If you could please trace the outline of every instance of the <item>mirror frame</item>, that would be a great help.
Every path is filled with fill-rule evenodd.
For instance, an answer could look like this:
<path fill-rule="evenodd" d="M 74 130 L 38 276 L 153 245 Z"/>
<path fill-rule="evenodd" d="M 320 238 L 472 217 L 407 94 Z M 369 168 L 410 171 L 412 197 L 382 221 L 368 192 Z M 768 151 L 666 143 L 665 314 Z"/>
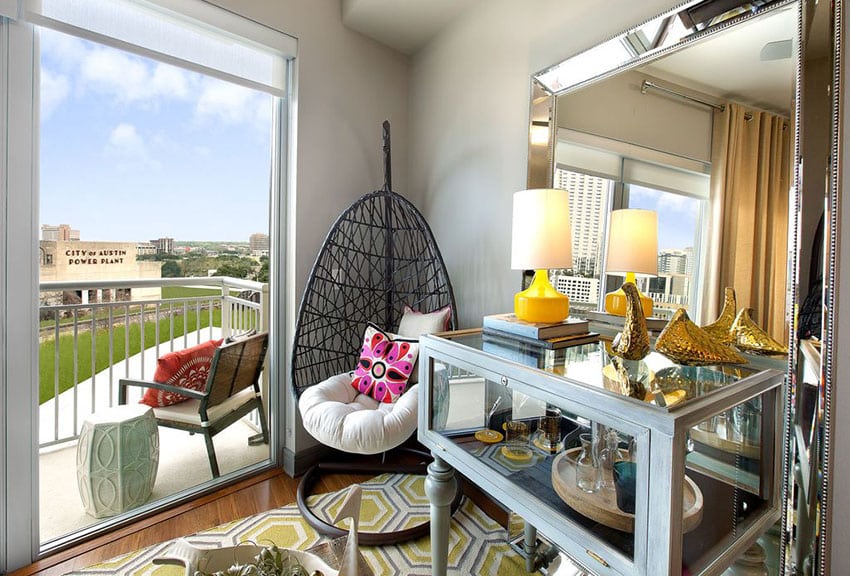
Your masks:
<path fill-rule="evenodd" d="M 554 172 L 554 156 L 557 139 L 557 98 L 593 83 L 642 65 L 741 23 L 792 5 L 797 4 L 796 59 L 794 86 L 795 99 L 793 113 L 795 123 L 793 173 L 790 190 L 788 228 L 788 297 L 786 301 L 786 317 L 789 321 L 789 349 L 785 382 L 781 498 L 787 502 L 794 489 L 794 410 L 792 388 L 798 364 L 797 314 L 799 303 L 800 214 L 803 203 L 801 185 L 803 174 L 801 135 L 802 118 L 801 101 L 804 67 L 804 24 L 808 8 L 813 11 L 817 0 L 778 0 L 751 13 L 735 17 L 682 39 L 670 41 L 620 62 L 580 73 L 574 82 L 560 86 L 547 85 L 539 79 L 565 62 L 581 60 L 587 62 L 594 51 L 613 42 L 620 42 L 654 20 L 671 16 L 700 3 L 701 0 L 687 0 L 599 44 L 532 75 L 530 95 L 527 187 L 531 188 L 552 187 Z M 832 327 L 837 319 L 833 317 L 837 295 L 837 248 L 836 239 L 839 223 L 840 174 L 834 163 L 829 169 L 824 199 L 826 208 L 823 257 L 824 273 L 823 290 L 822 355 L 819 390 L 823 436 L 821 447 L 822 476 L 819 485 L 822 509 L 818 519 L 819 540 L 813 549 L 816 574 L 829 574 L 830 535 L 831 515 L 829 510 L 831 409 L 834 396 L 832 375 L 834 358 Z M 839 158 L 840 101 L 841 87 L 840 59 L 842 0 L 832 0 L 830 17 L 833 27 L 829 52 L 831 56 L 830 133 L 829 149 L 832 160 Z M 779 557 L 780 572 L 784 574 L 789 567 L 790 540 L 792 504 L 786 504 L 782 512 Z M 548 128 L 547 138 L 539 138 L 539 129 Z"/>

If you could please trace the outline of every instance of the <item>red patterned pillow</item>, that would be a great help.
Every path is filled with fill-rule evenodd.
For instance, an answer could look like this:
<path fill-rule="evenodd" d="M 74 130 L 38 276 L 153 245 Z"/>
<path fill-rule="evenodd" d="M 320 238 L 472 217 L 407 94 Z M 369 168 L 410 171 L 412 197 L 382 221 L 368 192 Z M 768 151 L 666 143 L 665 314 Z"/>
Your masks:
<path fill-rule="evenodd" d="M 220 339 L 208 341 L 192 347 L 162 355 L 157 361 L 157 369 L 152 379 L 156 382 L 200 391 L 205 388 L 215 350 L 223 343 Z M 179 403 L 189 398 L 172 392 L 148 388 L 140 402 L 153 407 L 161 407 Z"/>
<path fill-rule="evenodd" d="M 366 394 L 380 402 L 393 404 L 404 391 L 418 356 L 419 346 L 417 341 L 395 336 L 384 332 L 369 322 L 365 331 L 360 357 L 351 385 L 362 394 Z"/>

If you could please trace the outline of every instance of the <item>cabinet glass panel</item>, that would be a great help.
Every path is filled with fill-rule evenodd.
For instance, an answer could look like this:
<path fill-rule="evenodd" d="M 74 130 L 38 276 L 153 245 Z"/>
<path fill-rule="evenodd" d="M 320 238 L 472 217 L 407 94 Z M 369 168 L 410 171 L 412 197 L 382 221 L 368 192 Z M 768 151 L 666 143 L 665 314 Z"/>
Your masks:
<path fill-rule="evenodd" d="M 602 389 L 617 396 L 628 396 L 646 401 L 661 410 L 668 411 L 680 408 L 690 402 L 704 398 L 719 390 L 757 372 L 754 368 L 735 366 L 690 367 L 678 365 L 659 353 L 653 352 L 641 361 L 626 361 L 609 354 L 604 341 L 552 350 L 547 350 L 508 338 L 504 338 L 484 333 L 473 333 L 451 337 L 459 344 L 568 378 L 578 384 Z"/>
<path fill-rule="evenodd" d="M 638 468 L 637 449 L 632 437 L 613 428 L 604 426 L 527 395 L 509 386 L 463 370 L 444 361 L 433 363 L 432 430 L 473 456 L 480 462 L 524 491 L 532 494 L 568 520 L 598 537 L 630 560 L 634 561 L 634 530 Z"/>
<path fill-rule="evenodd" d="M 683 573 L 699 574 L 718 556 L 727 549 L 757 520 L 770 508 L 773 497 L 774 482 L 773 433 L 762 422 L 771 423 L 770 416 L 773 412 L 775 395 L 771 391 L 704 420 L 689 430 L 686 440 L 686 476 L 696 484 L 704 498 L 703 518 L 698 528 L 683 535 Z"/>

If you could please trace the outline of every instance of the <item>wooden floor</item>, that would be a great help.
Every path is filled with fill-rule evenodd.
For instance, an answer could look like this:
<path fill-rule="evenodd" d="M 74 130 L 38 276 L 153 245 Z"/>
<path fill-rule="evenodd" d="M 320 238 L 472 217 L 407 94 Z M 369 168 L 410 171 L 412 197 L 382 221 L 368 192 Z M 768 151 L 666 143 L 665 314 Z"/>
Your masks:
<path fill-rule="evenodd" d="M 252 515 L 295 502 L 298 479 L 293 479 L 278 469 L 258 475 L 170 510 L 158 514 L 91 540 L 69 549 L 56 553 L 22 569 L 9 573 L 9 576 L 24 576 L 33 575 L 58 576 L 128 552 L 160 542 L 187 535 L 233 520 Z M 311 491 L 315 493 L 339 490 L 357 482 L 365 481 L 373 475 L 334 474 L 322 476 Z"/>

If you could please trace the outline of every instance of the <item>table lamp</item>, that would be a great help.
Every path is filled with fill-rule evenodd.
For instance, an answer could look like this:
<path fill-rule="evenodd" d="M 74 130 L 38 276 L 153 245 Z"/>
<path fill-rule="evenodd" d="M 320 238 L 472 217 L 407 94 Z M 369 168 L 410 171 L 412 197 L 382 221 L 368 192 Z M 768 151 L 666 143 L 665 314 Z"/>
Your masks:
<path fill-rule="evenodd" d="M 606 271 L 610 274 L 625 274 L 625 282 L 635 283 L 636 274 L 657 275 L 658 243 L 658 234 L 657 215 L 655 211 L 639 209 L 619 209 L 611 212 L 606 258 Z M 622 288 L 605 295 L 605 311 L 613 315 L 626 316 L 626 298 Z M 641 304 L 645 317 L 651 317 L 653 308 L 652 299 L 639 292 Z"/>
<path fill-rule="evenodd" d="M 558 323 L 569 316 L 569 300 L 567 296 L 556 291 L 549 281 L 548 268 L 572 268 L 572 241 L 568 191 L 557 189 L 531 189 L 514 193 L 513 201 L 511 268 L 520 270 L 535 269 L 535 274 L 531 284 L 527 289 L 516 294 L 514 300 L 514 312 L 518 319 L 529 322 Z"/>

